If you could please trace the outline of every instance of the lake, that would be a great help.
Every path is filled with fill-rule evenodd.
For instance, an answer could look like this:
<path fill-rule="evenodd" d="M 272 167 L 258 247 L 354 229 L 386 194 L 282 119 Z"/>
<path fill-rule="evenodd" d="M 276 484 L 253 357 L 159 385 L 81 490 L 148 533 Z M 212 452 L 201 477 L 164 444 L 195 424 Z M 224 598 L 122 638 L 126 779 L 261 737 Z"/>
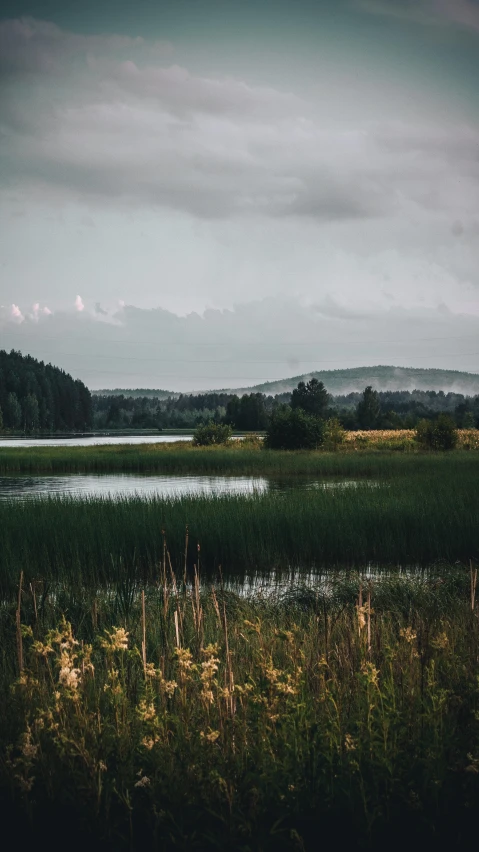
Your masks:
<path fill-rule="evenodd" d="M 38 438 L 0 438 L 0 448 L 37 447 L 86 446 L 133 444 L 172 443 L 179 441 L 192 441 L 192 435 L 174 434 L 163 435 L 160 433 L 149 435 L 87 435 L 68 437 Z"/>

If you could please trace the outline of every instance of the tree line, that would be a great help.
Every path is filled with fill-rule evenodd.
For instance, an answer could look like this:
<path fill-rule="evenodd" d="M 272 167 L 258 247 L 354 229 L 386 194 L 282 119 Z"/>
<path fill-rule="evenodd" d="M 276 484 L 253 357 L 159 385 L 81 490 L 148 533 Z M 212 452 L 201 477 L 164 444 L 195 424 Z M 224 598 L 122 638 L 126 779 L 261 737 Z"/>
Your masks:
<path fill-rule="evenodd" d="M 32 432 L 61 431 L 87 431 L 91 429 L 93 416 L 91 393 L 82 381 L 74 379 L 61 369 L 14 350 L 8 352 L 0 349 L 0 429 L 14 431 Z"/>
<path fill-rule="evenodd" d="M 307 383 L 301 381 L 293 392 L 273 396 L 257 393 L 239 395 L 220 392 L 200 394 L 183 394 L 165 399 L 116 395 L 93 395 L 93 428 L 129 428 L 192 429 L 209 422 L 230 426 L 239 431 L 262 431 L 268 428 L 273 413 L 285 405 L 294 409 L 300 408 L 323 419 L 337 418 L 346 430 L 369 429 L 414 429 L 421 420 L 436 420 L 440 414 L 449 414 L 458 428 L 479 427 L 479 396 L 469 397 L 457 393 L 438 391 L 377 391 L 369 386 L 362 393 L 356 392 L 346 395 L 330 396 L 322 383 L 314 379 Z"/>

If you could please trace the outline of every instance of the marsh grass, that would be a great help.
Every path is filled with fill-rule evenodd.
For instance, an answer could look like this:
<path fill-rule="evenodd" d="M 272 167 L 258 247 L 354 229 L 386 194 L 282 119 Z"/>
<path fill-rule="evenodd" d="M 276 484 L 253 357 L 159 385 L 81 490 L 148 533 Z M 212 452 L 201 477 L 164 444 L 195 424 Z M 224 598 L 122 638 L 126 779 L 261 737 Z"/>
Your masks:
<path fill-rule="evenodd" d="M 477 495 L 479 457 L 465 453 L 446 456 L 380 457 L 352 456 L 348 474 L 357 476 L 358 487 L 249 495 L 206 496 L 171 499 L 128 497 L 113 500 L 98 498 L 35 498 L 21 502 L 5 499 L 0 502 L 0 591 L 6 593 L 23 569 L 27 583 L 39 577 L 49 580 L 69 579 L 95 588 L 124 576 L 143 581 L 155 580 L 163 555 L 163 529 L 174 564 L 180 564 L 184 550 L 185 527 L 190 527 L 190 545 L 186 560 L 190 569 L 196 560 L 196 546 L 200 542 L 203 576 L 214 574 L 221 564 L 225 575 L 244 578 L 259 572 L 318 568 L 322 566 L 399 565 L 426 565 L 442 559 L 451 562 L 478 557 L 479 501 Z M 377 487 L 371 488 L 358 474 L 375 475 Z"/>
<path fill-rule="evenodd" d="M 470 596 L 474 565 L 408 578 L 396 574 L 374 582 L 354 574 L 333 578 L 315 588 L 278 589 L 274 595 L 244 597 L 198 582 L 185 586 L 183 570 L 176 577 L 165 558 L 156 585 L 133 589 L 127 613 L 117 587 L 97 593 L 70 585 L 34 589 L 24 584 L 20 599 L 23 645 L 23 672 L 18 669 L 15 597 L 0 608 L 2 645 L 1 686 L 11 697 L 0 708 L 0 781 L 6 828 L 14 820 L 17 842 L 48 836 L 49 848 L 72 846 L 108 849 L 220 849 L 245 850 L 318 849 L 318 836 L 333 837 L 338 848 L 411 848 L 441 842 L 458 849 L 473 827 L 479 795 L 479 743 L 477 662 L 479 646 L 478 618 Z"/>

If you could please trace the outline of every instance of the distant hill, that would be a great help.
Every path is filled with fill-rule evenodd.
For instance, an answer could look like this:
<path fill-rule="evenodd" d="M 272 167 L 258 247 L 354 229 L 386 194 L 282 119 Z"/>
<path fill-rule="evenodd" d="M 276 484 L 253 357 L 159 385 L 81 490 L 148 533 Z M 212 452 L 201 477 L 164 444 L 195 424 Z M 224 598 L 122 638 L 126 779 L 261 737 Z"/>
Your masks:
<path fill-rule="evenodd" d="M 101 389 L 92 391 L 93 396 L 117 396 L 121 395 L 132 398 L 144 398 L 144 397 L 163 400 L 169 398 L 177 398 L 180 394 L 177 392 L 158 389 L 149 389 L 145 388 L 127 389 L 116 388 L 114 389 Z"/>
<path fill-rule="evenodd" d="M 290 392 L 296 387 L 299 381 L 307 381 L 313 377 L 323 382 L 327 390 L 335 396 L 363 390 L 368 384 L 377 390 L 430 390 L 459 393 L 472 396 L 479 394 L 479 374 L 450 370 L 384 366 L 379 366 L 352 368 L 342 370 L 316 371 L 281 380 L 268 382 L 245 388 L 232 389 L 228 392 L 240 394 L 244 393 L 259 392 L 269 395 L 273 395 Z"/>

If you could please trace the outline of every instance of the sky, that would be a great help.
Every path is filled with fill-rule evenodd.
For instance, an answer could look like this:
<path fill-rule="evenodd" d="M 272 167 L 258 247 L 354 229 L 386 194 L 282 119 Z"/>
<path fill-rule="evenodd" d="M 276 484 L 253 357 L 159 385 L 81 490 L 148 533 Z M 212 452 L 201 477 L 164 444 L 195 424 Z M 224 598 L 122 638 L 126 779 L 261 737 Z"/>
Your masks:
<path fill-rule="evenodd" d="M 152 387 L 186 391 L 251 385 L 308 371 L 381 364 L 479 370 L 479 0 L 153 0 L 83 0 L 3 0 L 0 25 L 0 348 L 17 349 L 61 366 L 92 388 Z"/>

